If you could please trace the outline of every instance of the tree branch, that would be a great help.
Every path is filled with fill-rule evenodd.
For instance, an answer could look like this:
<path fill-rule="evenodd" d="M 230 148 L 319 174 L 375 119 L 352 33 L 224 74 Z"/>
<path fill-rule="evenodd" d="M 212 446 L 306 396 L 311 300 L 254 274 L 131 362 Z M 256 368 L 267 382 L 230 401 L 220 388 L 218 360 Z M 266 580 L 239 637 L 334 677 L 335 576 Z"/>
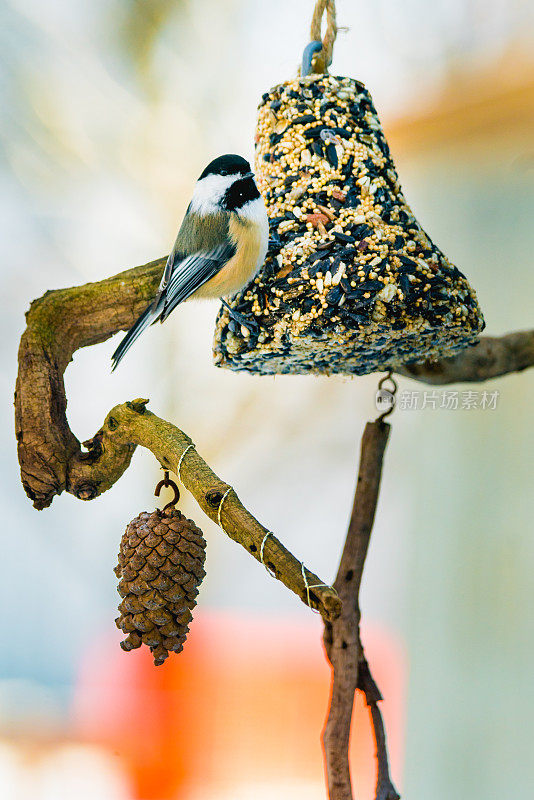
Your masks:
<path fill-rule="evenodd" d="M 534 366 L 534 330 L 510 333 L 501 337 L 482 337 L 475 346 L 467 348 L 454 357 L 441 359 L 437 361 L 406 365 L 395 370 L 398 373 L 427 384 L 440 385 L 464 382 L 481 382 Z"/>
<path fill-rule="evenodd" d="M 362 653 L 358 667 L 358 689 L 364 693 L 365 699 L 370 711 L 376 750 L 377 766 L 377 775 L 375 800 L 401 800 L 390 778 L 385 729 L 380 709 L 378 703 L 383 699 L 380 691 L 370 671 L 369 665 L 363 653 L 363 648 L 360 649 Z"/>
<path fill-rule="evenodd" d="M 65 490 L 82 499 L 91 499 L 112 486 L 129 464 L 129 460 L 121 461 L 121 472 L 100 470 L 100 485 L 92 481 L 90 466 L 103 457 L 97 436 L 92 439 L 88 452 L 83 452 L 79 442 L 70 429 L 66 416 L 66 399 L 63 375 L 76 350 L 104 341 L 117 332 L 130 327 L 155 294 L 166 259 L 162 258 L 102 281 L 73 288 L 51 291 L 32 303 L 26 316 L 27 327 L 21 339 L 19 350 L 19 367 L 15 395 L 15 423 L 22 483 L 37 510 L 48 507 L 55 496 Z"/>
<path fill-rule="evenodd" d="M 82 499 L 91 499 L 110 487 L 122 473 L 102 474 L 100 484 L 96 485 L 88 474 L 87 466 L 102 457 L 96 436 L 88 452 L 83 452 L 78 440 L 69 427 L 66 417 L 66 401 L 63 374 L 77 349 L 102 342 L 121 330 L 127 330 L 155 295 L 166 258 L 161 258 L 142 266 L 134 268 L 102 281 L 72 288 L 47 292 L 43 297 L 33 302 L 27 314 L 27 327 L 21 339 L 19 351 L 19 369 L 15 397 L 15 420 L 22 480 L 25 490 L 38 510 L 49 506 L 55 496 L 65 490 Z M 447 383 L 461 381 L 481 381 L 534 365 L 534 331 L 513 334 L 500 338 L 482 338 L 479 344 L 464 351 L 454 358 L 441 360 L 432 364 L 412 365 L 399 368 L 398 372 L 426 383 Z"/>
<path fill-rule="evenodd" d="M 287 550 L 283 544 L 244 507 L 233 488 L 219 478 L 197 452 L 189 436 L 174 425 L 148 411 L 145 406 L 148 401 L 140 399 L 113 407 L 107 416 L 102 428 L 96 435 L 103 456 L 88 466 L 91 481 L 98 485 L 109 481 L 109 474 L 122 474 L 128 465 L 135 446 L 140 445 L 150 450 L 164 469 L 172 470 L 192 494 L 204 512 L 232 539 L 240 544 L 257 560 L 263 563 L 271 573 L 306 604 L 319 611 L 325 619 L 334 620 L 341 612 L 341 602 L 335 590 L 308 569 Z"/>
<path fill-rule="evenodd" d="M 355 691 L 359 688 L 363 690 L 371 710 L 378 761 L 376 800 L 398 800 L 398 796 L 389 778 L 385 735 L 381 717 L 376 704 L 381 697 L 369 671 L 361 643 L 359 627 L 360 620 L 359 591 L 378 498 L 384 454 L 391 426 L 381 420 L 366 424 L 362 440 L 359 471 L 350 523 L 336 579 L 334 585 L 342 602 L 341 615 L 333 622 L 325 621 L 324 640 L 326 652 L 332 667 L 332 687 L 329 713 L 323 737 L 330 800 L 353 800 L 348 754 L 352 711 Z"/>
<path fill-rule="evenodd" d="M 47 293 L 32 304 L 27 315 L 27 328 L 21 339 L 19 354 L 19 371 L 15 396 L 17 441 L 23 485 L 36 508 L 43 509 L 50 504 L 54 496 L 65 489 L 81 499 L 90 500 L 110 488 L 129 466 L 136 444 L 148 447 L 164 467 L 176 471 L 179 459 L 191 440 L 178 428 L 148 412 L 140 402 L 116 406 L 108 415 L 102 429 L 90 440 L 85 442 L 85 452 L 69 427 L 66 416 L 66 399 L 63 374 L 76 349 L 103 341 L 119 330 L 129 328 L 155 294 L 166 258 L 143 265 L 101 282 Z M 336 618 L 341 605 L 335 591 L 307 569 L 271 533 L 264 543 L 264 562 L 278 579 L 326 618 Z M 208 516 L 217 521 L 222 494 L 231 487 L 221 481 L 194 450 L 190 450 L 180 470 L 183 481 Z M 242 506 L 233 489 L 225 500 L 221 515 L 225 532 L 242 545 L 259 560 L 263 540 L 268 531 Z"/>

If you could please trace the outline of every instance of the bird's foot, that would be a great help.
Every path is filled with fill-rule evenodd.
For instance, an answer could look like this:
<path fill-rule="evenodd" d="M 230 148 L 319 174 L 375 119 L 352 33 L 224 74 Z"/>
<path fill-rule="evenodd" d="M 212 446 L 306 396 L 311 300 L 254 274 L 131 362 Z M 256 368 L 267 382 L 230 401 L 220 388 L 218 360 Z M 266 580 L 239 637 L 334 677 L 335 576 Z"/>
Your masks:
<path fill-rule="evenodd" d="M 260 327 L 258 323 L 253 319 L 242 314 L 231 308 L 225 300 L 221 298 L 221 301 L 223 305 L 227 310 L 231 318 L 240 325 L 245 327 L 251 332 L 255 334 L 259 333 Z"/>

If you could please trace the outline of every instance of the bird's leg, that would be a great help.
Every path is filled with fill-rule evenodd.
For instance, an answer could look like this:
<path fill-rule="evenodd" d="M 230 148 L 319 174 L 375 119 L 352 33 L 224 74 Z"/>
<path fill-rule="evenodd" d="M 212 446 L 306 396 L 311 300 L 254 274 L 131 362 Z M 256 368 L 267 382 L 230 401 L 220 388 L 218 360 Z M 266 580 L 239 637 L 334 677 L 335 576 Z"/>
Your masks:
<path fill-rule="evenodd" d="M 229 305 L 223 298 L 220 298 L 221 302 L 228 312 L 231 318 L 241 325 L 247 328 L 254 333 L 258 333 L 260 327 L 256 321 L 247 317 L 233 309 Z"/>

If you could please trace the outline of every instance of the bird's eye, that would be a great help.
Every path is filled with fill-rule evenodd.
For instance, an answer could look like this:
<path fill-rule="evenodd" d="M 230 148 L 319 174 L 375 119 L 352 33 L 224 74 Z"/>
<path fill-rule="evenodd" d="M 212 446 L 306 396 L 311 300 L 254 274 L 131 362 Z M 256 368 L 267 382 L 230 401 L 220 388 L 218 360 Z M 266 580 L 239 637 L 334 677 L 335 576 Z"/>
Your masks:
<path fill-rule="evenodd" d="M 221 170 L 220 173 L 222 176 L 226 176 L 228 174 L 227 170 Z"/>

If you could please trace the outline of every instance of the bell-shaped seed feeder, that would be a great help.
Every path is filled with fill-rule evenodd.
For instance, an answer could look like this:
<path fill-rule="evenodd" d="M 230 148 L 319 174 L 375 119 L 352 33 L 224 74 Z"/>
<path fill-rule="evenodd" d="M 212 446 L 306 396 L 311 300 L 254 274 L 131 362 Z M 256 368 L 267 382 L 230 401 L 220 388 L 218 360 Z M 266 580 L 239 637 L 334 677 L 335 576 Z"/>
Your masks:
<path fill-rule="evenodd" d="M 402 364 L 451 356 L 475 341 L 485 324 L 475 294 L 463 274 L 448 260 L 421 227 L 404 198 L 390 151 L 369 92 L 359 80 L 314 73 L 282 83 L 264 95 L 260 104 L 256 138 L 256 173 L 270 221 L 270 245 L 266 260 L 255 280 L 228 302 L 250 324 L 240 324 L 223 308 L 218 315 L 213 354 L 217 366 L 263 374 L 289 373 L 362 374 L 394 368 Z"/>

